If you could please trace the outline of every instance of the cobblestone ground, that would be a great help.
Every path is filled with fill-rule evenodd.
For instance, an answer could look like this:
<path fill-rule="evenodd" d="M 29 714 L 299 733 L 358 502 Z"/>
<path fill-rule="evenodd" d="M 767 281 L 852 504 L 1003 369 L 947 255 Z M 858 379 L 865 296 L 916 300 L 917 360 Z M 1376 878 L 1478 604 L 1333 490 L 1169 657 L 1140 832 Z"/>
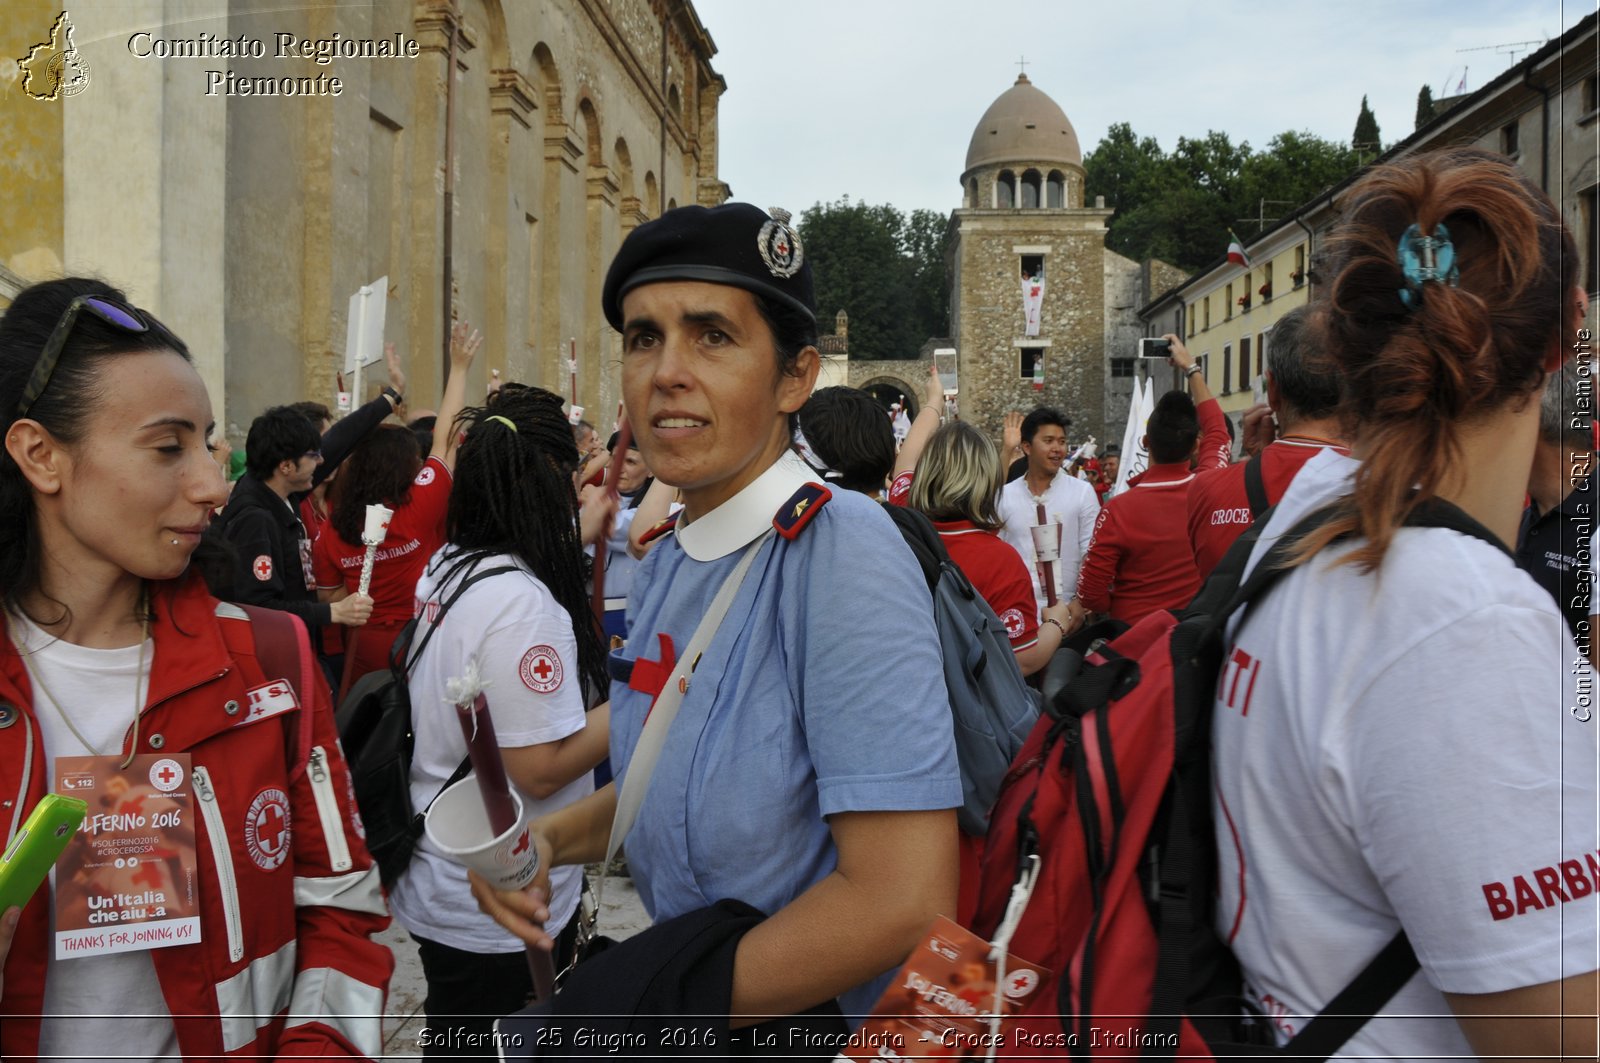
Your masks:
<path fill-rule="evenodd" d="M 392 949 L 397 966 L 390 986 L 384 1026 L 383 1059 L 420 1057 L 422 1053 L 417 1044 L 417 1036 L 427 1022 L 422 1010 L 426 988 L 415 944 L 405 929 L 396 924 L 378 939 Z M 650 923 L 630 878 L 614 875 L 607 881 L 598 925 L 601 933 L 619 939 L 628 937 L 647 927 Z M 596 869 L 591 867 L 591 882 Z"/>

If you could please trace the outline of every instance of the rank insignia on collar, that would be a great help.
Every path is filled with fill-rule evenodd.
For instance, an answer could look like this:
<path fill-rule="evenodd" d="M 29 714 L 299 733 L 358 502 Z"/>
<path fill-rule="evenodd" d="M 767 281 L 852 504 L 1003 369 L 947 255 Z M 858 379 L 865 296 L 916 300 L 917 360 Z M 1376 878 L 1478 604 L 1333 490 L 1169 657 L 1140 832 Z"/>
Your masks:
<path fill-rule="evenodd" d="M 791 216 L 788 211 L 776 207 L 769 210 L 772 219 L 763 225 L 758 234 L 758 247 L 762 260 L 773 275 L 784 278 L 792 277 L 799 271 L 803 263 L 803 248 L 798 234 L 789 224 Z"/>
<path fill-rule="evenodd" d="M 792 541 L 831 497 L 831 492 L 827 487 L 814 482 L 803 485 L 784 503 L 773 520 L 773 525 L 780 535 Z"/>
<path fill-rule="evenodd" d="M 643 544 L 647 544 L 673 530 L 682 511 L 680 510 L 655 525 L 642 535 L 639 541 Z"/>

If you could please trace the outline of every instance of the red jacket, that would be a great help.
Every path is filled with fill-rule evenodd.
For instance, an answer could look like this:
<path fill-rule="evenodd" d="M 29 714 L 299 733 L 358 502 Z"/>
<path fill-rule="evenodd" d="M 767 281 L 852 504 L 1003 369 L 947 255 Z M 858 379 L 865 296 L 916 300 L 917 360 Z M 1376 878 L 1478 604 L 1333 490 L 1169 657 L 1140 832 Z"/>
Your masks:
<path fill-rule="evenodd" d="M 1108 501 L 1100 512 L 1091 545 L 1080 572 L 1077 597 L 1085 608 L 1131 624 L 1157 609 L 1181 607 L 1191 599 L 1200 586 L 1185 521 L 1188 486 L 1195 476 L 1186 462 L 1152 465 L 1133 486 Z"/>
<path fill-rule="evenodd" d="M 1125 490 L 1105 503 L 1079 576 L 1078 599 L 1089 611 L 1108 613 L 1115 619 L 1132 623 L 1158 609 L 1182 607 L 1195 595 L 1200 583 L 1187 533 L 1187 486 L 1199 471 L 1226 469 L 1231 451 L 1224 416 L 1215 398 L 1196 406 L 1201 433 L 1193 472 L 1189 462 L 1153 465 L 1129 479 Z"/>
<path fill-rule="evenodd" d="M 262 688 L 270 687 L 255 656 L 251 627 L 242 610 L 211 598 L 198 576 L 154 588 L 152 632 L 155 648 L 137 753 L 189 753 L 192 759 L 202 941 L 152 950 L 151 956 L 185 1059 L 227 1056 L 376 1056 L 381 1050 L 381 1020 L 393 956 L 370 937 L 390 922 L 375 867 L 365 849 L 325 685 L 319 677 L 298 706 L 253 720 L 247 708 L 266 703 Z M 0 633 L 0 705 L 13 710 L 0 717 L 0 822 L 13 832 L 51 785 L 50 758 L 31 708 L 31 685 L 23 660 Z M 25 908 L 6 964 L 0 1026 L 0 1053 L 8 1060 L 33 1059 L 38 1049 L 47 952 L 52 946 L 49 898 L 42 888 Z M 258 797 L 286 794 L 291 830 L 289 857 L 275 863 L 244 829 Z"/>
<path fill-rule="evenodd" d="M 1199 474 L 1188 489 L 1187 526 L 1200 581 L 1204 582 L 1231 545 L 1253 521 L 1244 476 L 1246 461 L 1225 468 Z M 1325 448 L 1323 443 L 1287 439 L 1271 443 L 1263 453 L 1261 469 L 1268 505 L 1276 505 L 1301 467 Z"/>

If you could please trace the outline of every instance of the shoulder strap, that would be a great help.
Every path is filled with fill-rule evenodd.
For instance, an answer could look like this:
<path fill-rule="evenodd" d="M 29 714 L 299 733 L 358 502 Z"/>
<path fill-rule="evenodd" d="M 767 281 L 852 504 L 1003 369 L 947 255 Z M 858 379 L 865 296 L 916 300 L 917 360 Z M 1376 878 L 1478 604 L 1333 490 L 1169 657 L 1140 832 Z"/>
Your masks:
<path fill-rule="evenodd" d="M 506 573 L 522 571 L 518 566 L 507 565 L 472 573 L 463 580 L 449 597 L 445 600 L 429 626 L 415 652 L 407 652 L 401 655 L 408 657 L 402 665 L 392 661 L 390 666 L 403 674 L 409 674 L 410 669 L 419 660 L 424 649 L 440 626 L 443 618 L 451 607 L 470 586 L 486 578 Z"/>
<path fill-rule="evenodd" d="M 1270 507 L 1270 503 L 1264 481 L 1263 460 L 1266 452 L 1264 448 L 1247 462 L 1244 472 L 1244 479 L 1248 503 L 1253 517 L 1258 519 Z"/>
<path fill-rule="evenodd" d="M 1320 1061 L 1337 1052 L 1372 1017 L 1386 1005 L 1421 966 L 1405 932 L 1402 928 L 1329 1004 L 1280 1050 L 1283 1055 L 1299 1059 Z"/>
<path fill-rule="evenodd" d="M 294 756 L 290 766 L 290 782 L 295 781 L 306 770 L 311 750 L 312 728 L 303 722 L 304 712 L 309 710 L 318 667 L 311 652 L 308 634 L 299 618 L 285 611 L 239 603 L 250 622 L 257 657 L 266 678 L 280 677 L 289 682 L 303 711 L 295 720 Z"/>
<path fill-rule="evenodd" d="M 605 874 L 634 823 L 666 738 L 687 688 L 687 681 L 695 665 L 716 634 L 758 552 L 776 530 L 770 530 L 752 542 L 723 582 L 651 708 L 619 789 L 598 892 L 603 893 Z"/>

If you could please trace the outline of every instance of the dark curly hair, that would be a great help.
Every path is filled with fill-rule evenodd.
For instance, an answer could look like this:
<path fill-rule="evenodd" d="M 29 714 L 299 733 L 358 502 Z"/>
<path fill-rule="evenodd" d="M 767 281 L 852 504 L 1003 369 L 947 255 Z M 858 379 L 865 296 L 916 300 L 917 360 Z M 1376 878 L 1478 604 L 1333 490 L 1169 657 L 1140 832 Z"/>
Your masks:
<path fill-rule="evenodd" d="M 344 461 L 331 492 L 330 525 L 347 544 L 358 544 L 364 527 L 366 506 L 380 503 L 395 510 L 408 501 L 411 486 L 422 464 L 417 438 L 409 428 L 395 424 L 384 424 L 361 441 Z"/>
<path fill-rule="evenodd" d="M 447 517 L 447 541 L 472 558 L 511 553 L 522 560 L 569 614 L 577 645 L 579 669 L 589 690 L 604 691 L 610 686 L 599 630 L 590 610 L 584 583 L 585 559 L 577 525 L 578 504 L 571 480 L 579 461 L 577 448 L 559 396 L 536 386 L 505 393 L 504 388 L 492 407 L 468 408 L 457 419 L 455 429 L 466 433 L 459 447 Z"/>

